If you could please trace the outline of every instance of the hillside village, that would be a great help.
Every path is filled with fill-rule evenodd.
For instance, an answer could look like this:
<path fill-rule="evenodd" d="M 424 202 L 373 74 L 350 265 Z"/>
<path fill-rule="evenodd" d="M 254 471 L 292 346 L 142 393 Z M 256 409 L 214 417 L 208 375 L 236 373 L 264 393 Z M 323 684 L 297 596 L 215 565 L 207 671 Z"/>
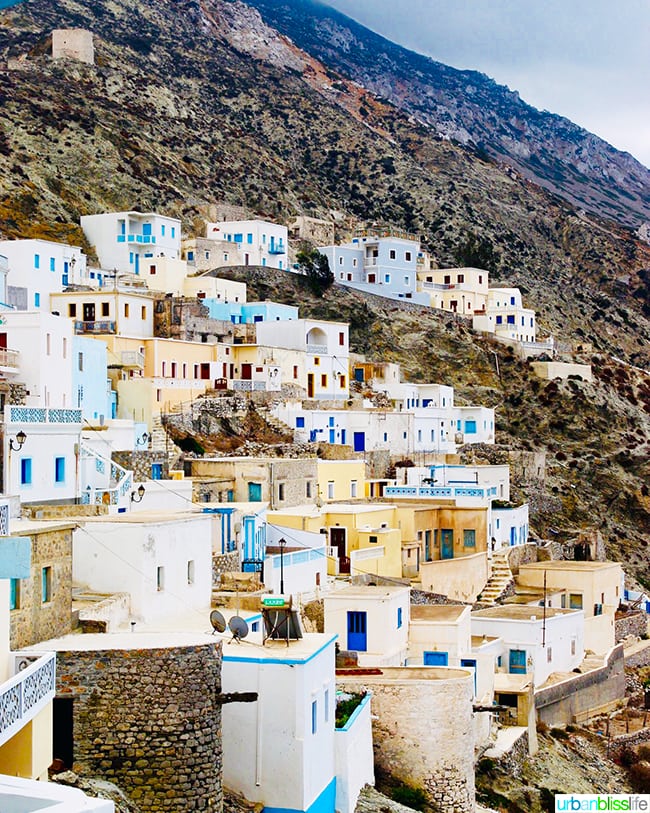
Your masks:
<path fill-rule="evenodd" d="M 538 726 L 561 727 L 615 711 L 626 697 L 624 666 L 650 663 L 647 630 L 648 597 L 627 587 L 621 563 L 607 561 L 598 535 L 582 535 L 569 550 L 535 536 L 526 502 L 511 501 L 510 466 L 485 458 L 495 441 L 495 410 L 487 406 L 457 404 L 451 385 L 404 381 L 398 364 L 350 353 L 348 324 L 303 317 L 298 305 L 249 301 L 245 284 L 220 275 L 220 269 L 251 266 L 300 273 L 295 247 L 309 238 L 327 258 L 336 284 L 453 313 L 528 359 L 541 378 L 591 378 L 591 366 L 554 359 L 552 337 L 539 341 L 534 313 L 517 289 L 490 287 L 486 269 L 437 267 L 416 238 L 387 227 L 358 230 L 342 245 L 327 243 L 328 223 L 298 222 L 289 227 L 256 219 L 205 222 L 205 236 L 183 236 L 180 220 L 155 212 L 121 211 L 81 217 L 81 226 L 94 257 L 75 246 L 38 239 L 0 240 L 0 396 L 4 413 L 0 551 L 3 643 L 0 730 L 1 791 L 56 804 L 67 811 L 113 811 L 115 803 L 68 786 L 71 776 L 114 783 L 138 810 L 221 810 L 224 787 L 269 810 L 353 813 L 361 790 L 383 776 L 418 793 L 437 812 L 475 810 L 475 770 L 481 759 L 519 764 L 538 751 Z M 229 422 L 254 416 L 261 443 L 258 456 L 204 450 L 192 435 L 227 437 Z"/>

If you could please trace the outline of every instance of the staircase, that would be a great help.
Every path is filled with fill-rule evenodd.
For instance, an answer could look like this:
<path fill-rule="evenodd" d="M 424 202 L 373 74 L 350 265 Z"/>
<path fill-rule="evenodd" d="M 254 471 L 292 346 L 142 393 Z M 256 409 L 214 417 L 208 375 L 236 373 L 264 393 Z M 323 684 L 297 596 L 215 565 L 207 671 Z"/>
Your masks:
<path fill-rule="evenodd" d="M 268 406 L 258 406 L 258 412 L 270 428 L 275 431 L 290 436 L 292 439 L 294 435 L 294 429 L 278 418 L 274 416 Z"/>
<path fill-rule="evenodd" d="M 176 447 L 171 440 L 168 439 L 166 431 L 162 423 L 161 417 L 159 416 L 153 416 L 151 428 L 151 437 L 149 445 L 149 450 L 159 452 L 174 451 Z"/>
<path fill-rule="evenodd" d="M 514 578 L 508 563 L 508 550 L 503 551 L 499 551 L 494 554 L 492 558 L 492 573 L 486 585 L 482 591 L 479 599 L 482 604 L 495 604 L 512 582 Z"/>

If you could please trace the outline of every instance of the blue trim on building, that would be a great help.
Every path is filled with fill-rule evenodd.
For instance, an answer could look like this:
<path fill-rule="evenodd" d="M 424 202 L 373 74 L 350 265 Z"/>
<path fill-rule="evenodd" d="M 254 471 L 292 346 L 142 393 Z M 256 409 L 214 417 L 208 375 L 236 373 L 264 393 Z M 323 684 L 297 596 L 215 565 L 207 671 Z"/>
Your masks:
<path fill-rule="evenodd" d="M 335 732 L 347 732 L 352 726 L 365 707 L 365 706 L 369 704 L 371 699 L 371 692 L 367 692 L 346 723 L 342 728 L 335 728 Z"/>
<path fill-rule="evenodd" d="M 30 577 L 31 573 L 31 537 L 7 537 L 0 539 L 0 578 L 19 579 L 26 579 Z"/>
<path fill-rule="evenodd" d="M 312 804 L 304 811 L 286 808 L 266 807 L 263 808 L 263 813 L 334 813 L 335 809 L 336 787 L 336 779 L 334 778 L 326 787 Z"/>
<path fill-rule="evenodd" d="M 223 655 L 223 662 L 234 662 L 267 664 L 290 665 L 301 665 L 307 663 L 319 655 L 336 641 L 339 636 L 335 634 L 330 637 L 326 643 L 313 653 L 305 657 L 296 659 L 288 658 L 266 658 Z"/>

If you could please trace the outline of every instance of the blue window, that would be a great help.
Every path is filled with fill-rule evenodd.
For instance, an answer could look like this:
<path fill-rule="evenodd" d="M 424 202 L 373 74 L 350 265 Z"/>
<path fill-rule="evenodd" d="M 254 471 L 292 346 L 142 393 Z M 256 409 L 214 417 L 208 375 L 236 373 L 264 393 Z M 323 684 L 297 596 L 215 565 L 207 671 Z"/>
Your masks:
<path fill-rule="evenodd" d="M 40 255 L 35 253 L 34 258 L 34 268 L 39 270 L 40 266 Z"/>
<path fill-rule="evenodd" d="M 403 620 L 402 611 L 402 607 L 398 607 L 397 610 L 397 628 L 401 628 L 402 626 Z"/>
<path fill-rule="evenodd" d="M 509 650 L 509 672 L 512 674 L 526 674 L 526 650 Z"/>
<path fill-rule="evenodd" d="M 234 241 L 237 243 L 242 243 L 243 241 L 243 234 L 241 233 L 238 233 L 234 234 Z"/>
<path fill-rule="evenodd" d="M 171 228 L 171 236 L 173 240 L 175 237 L 175 228 L 173 225 Z"/>
<path fill-rule="evenodd" d="M 194 260 L 194 251 L 188 251 L 187 256 L 188 263 L 189 262 L 193 262 Z"/>
<path fill-rule="evenodd" d="M 161 226 L 161 236 L 165 237 L 165 226 L 163 223 Z"/>
<path fill-rule="evenodd" d="M 516 297 L 512 296 L 510 298 L 510 303 L 511 305 L 515 305 L 515 298 Z"/>
<path fill-rule="evenodd" d="M 252 233 L 248 233 L 247 236 L 247 244 L 252 244 L 253 242 L 253 235 Z"/>
<path fill-rule="evenodd" d="M 279 261 L 279 270 L 282 270 L 283 268 L 283 262 L 281 261 Z"/>
<path fill-rule="evenodd" d="M 330 427 L 334 427 L 335 425 L 335 418 L 333 417 L 329 417 L 328 422 L 328 426 Z"/>
<path fill-rule="evenodd" d="M 448 652 L 440 651 L 423 651 L 423 666 L 448 666 Z"/>
<path fill-rule="evenodd" d="M 40 305 L 40 293 L 36 292 L 34 295 L 34 307 L 39 309 Z"/>
<path fill-rule="evenodd" d="M 499 325 L 503 323 L 503 320 L 501 315 L 497 315 L 496 318 L 496 324 L 500 324 Z"/>
<path fill-rule="evenodd" d="M 31 485 L 32 481 L 32 458 L 21 458 L 21 485 Z"/>
<path fill-rule="evenodd" d="M 19 579 L 12 578 L 10 581 L 10 601 L 9 606 L 10 610 L 19 609 Z"/>
<path fill-rule="evenodd" d="M 390 284 L 391 279 L 390 274 L 385 274 L 384 276 L 384 280 L 385 284 Z"/>
<path fill-rule="evenodd" d="M 262 243 L 265 244 L 266 244 L 266 240 L 267 238 L 266 234 L 263 234 L 262 237 Z"/>
<path fill-rule="evenodd" d="M 305 424 L 305 418 L 303 417 L 297 417 L 296 420 L 296 428 L 304 428 Z"/>
<path fill-rule="evenodd" d="M 465 420 L 465 434 L 475 434 L 477 430 L 476 421 L 474 420 Z"/>
<path fill-rule="evenodd" d="M 52 567 L 42 567 L 42 603 L 46 603 L 52 600 Z"/>
<path fill-rule="evenodd" d="M 49 262 L 51 272 L 55 272 L 56 268 L 56 265 L 55 258 L 51 257 L 50 260 L 50 264 Z"/>
<path fill-rule="evenodd" d="M 259 630 L 259 622 L 255 621 L 257 622 L 252 622 L 251 627 L 251 631 L 254 632 L 258 632 Z"/>
<path fill-rule="evenodd" d="M 262 260 L 262 266 L 266 266 L 267 265 L 266 258 L 263 257 Z"/>
<path fill-rule="evenodd" d="M 129 254 L 129 263 L 132 264 L 133 264 L 134 260 L 134 254 L 135 253 L 131 252 Z"/>
<path fill-rule="evenodd" d="M 55 483 L 65 483 L 65 457 L 55 457 Z"/>
<path fill-rule="evenodd" d="M 476 531 L 472 529 L 465 529 L 463 532 L 463 541 L 464 547 L 476 547 Z"/>
<path fill-rule="evenodd" d="M 515 318 L 514 314 L 512 315 L 508 315 L 507 318 L 507 323 L 510 324 L 515 324 Z"/>
<path fill-rule="evenodd" d="M 313 701 L 311 709 L 312 709 L 311 719 L 312 729 L 312 734 L 316 734 L 317 730 L 318 719 L 317 714 L 317 701 Z"/>
<path fill-rule="evenodd" d="M 142 226 L 142 232 L 143 236 L 151 236 L 152 232 L 152 224 L 150 223 L 144 223 Z"/>

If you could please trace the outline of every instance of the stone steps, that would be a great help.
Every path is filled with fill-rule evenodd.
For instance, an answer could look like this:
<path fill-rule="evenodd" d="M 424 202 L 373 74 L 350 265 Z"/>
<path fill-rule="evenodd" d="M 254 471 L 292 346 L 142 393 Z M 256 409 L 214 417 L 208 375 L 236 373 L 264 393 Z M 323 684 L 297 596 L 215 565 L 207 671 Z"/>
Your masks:
<path fill-rule="evenodd" d="M 481 603 L 489 603 L 494 604 L 503 594 L 514 578 L 507 561 L 507 554 L 497 553 L 492 560 L 492 571 L 490 577 L 481 593 L 480 599 Z"/>

